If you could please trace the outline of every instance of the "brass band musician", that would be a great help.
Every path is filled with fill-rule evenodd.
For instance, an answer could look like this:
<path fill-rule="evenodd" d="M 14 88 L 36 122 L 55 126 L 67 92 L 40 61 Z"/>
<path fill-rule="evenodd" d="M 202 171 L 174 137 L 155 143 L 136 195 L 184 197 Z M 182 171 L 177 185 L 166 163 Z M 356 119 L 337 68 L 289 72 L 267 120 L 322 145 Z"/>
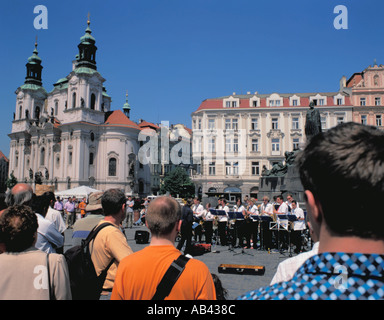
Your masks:
<path fill-rule="evenodd" d="M 282 195 L 280 195 L 276 197 L 276 203 L 277 201 L 276 208 L 274 208 L 273 213 L 276 215 L 281 215 L 279 214 L 286 215 L 289 213 L 289 208 L 285 201 Z M 283 230 L 279 229 L 278 232 L 279 241 L 281 242 L 283 247 L 288 247 L 288 235 L 286 231 L 287 230 Z M 282 221 L 280 220 L 279 220 L 280 222 Z"/>
<path fill-rule="evenodd" d="M 223 247 L 227 245 L 227 230 L 228 216 L 229 208 L 227 204 L 227 200 L 224 198 L 220 198 L 218 202 L 218 206 L 217 209 L 226 211 L 226 215 L 222 216 L 219 216 L 218 221 L 218 234 L 220 239 L 220 243 Z"/>
<path fill-rule="evenodd" d="M 233 246 L 236 246 L 236 242 L 238 238 L 238 245 L 243 247 L 243 243 L 245 235 L 245 225 L 244 220 L 236 220 L 235 225 L 235 233 L 236 233 L 233 239 Z M 246 209 L 242 203 L 240 198 L 238 198 L 236 204 L 233 209 L 234 212 L 241 212 L 245 218 L 246 214 Z"/>
<path fill-rule="evenodd" d="M 272 235 L 271 231 L 269 227 L 269 221 L 263 221 L 262 220 L 260 228 L 261 226 L 262 240 L 264 249 L 269 251 L 272 247 Z M 272 218 L 273 216 L 273 206 L 269 201 L 269 197 L 264 195 L 262 204 L 260 206 L 260 215 L 263 216 L 268 216 Z"/>
<path fill-rule="evenodd" d="M 304 230 L 306 227 L 305 221 L 305 217 L 304 213 L 302 209 L 298 207 L 296 200 L 292 200 L 292 210 L 291 214 L 295 214 L 297 218 L 293 225 L 292 240 L 293 244 L 295 244 L 295 248 L 294 252 L 299 254 L 302 248 L 302 240 L 301 236 L 302 230 Z"/>
<path fill-rule="evenodd" d="M 251 215 L 258 215 L 259 213 L 258 208 L 256 204 L 256 200 L 254 198 L 250 198 L 248 201 L 248 206 L 246 210 L 246 217 L 245 215 L 246 221 L 246 230 L 245 234 L 246 240 L 246 244 L 245 248 L 251 248 L 251 241 L 250 243 L 251 237 L 253 240 L 253 248 L 256 249 L 257 247 L 258 228 L 259 222 L 249 217 Z"/>
<path fill-rule="evenodd" d="M 204 208 L 202 204 L 200 202 L 199 198 L 195 197 L 193 201 L 194 201 L 194 203 L 192 207 L 192 209 L 194 217 L 194 221 L 199 224 L 194 228 L 194 235 L 195 241 L 197 241 L 201 242 L 202 238 L 202 226 L 203 220 Z"/>
<path fill-rule="evenodd" d="M 212 242 L 213 228 L 213 224 L 215 217 L 210 211 L 211 206 L 212 205 L 208 202 L 205 207 L 204 211 L 203 212 L 204 227 L 205 233 L 205 241 L 207 244 L 211 244 Z"/>

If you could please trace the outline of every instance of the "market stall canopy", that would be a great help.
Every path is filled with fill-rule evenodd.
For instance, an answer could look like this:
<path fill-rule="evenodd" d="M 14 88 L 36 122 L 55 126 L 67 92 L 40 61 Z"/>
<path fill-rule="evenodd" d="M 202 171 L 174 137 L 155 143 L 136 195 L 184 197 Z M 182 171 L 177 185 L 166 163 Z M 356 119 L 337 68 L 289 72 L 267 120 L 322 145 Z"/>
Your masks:
<path fill-rule="evenodd" d="M 74 188 L 57 192 L 55 192 L 55 197 L 59 196 L 63 198 L 71 197 L 73 196 L 77 198 L 81 198 L 85 197 L 88 198 L 89 194 L 93 192 L 98 192 L 101 190 L 94 189 L 87 186 L 80 186 L 75 188 Z"/>

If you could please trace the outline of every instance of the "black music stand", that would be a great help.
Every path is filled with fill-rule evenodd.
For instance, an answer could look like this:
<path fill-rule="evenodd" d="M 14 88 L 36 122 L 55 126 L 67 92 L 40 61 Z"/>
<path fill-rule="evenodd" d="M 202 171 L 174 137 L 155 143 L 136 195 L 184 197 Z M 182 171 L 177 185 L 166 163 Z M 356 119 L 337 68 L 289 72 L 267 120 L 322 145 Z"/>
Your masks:
<path fill-rule="evenodd" d="M 289 257 L 292 257 L 291 246 L 291 239 L 290 235 L 291 231 L 288 225 L 288 229 L 289 245 Z M 289 222 L 293 222 L 298 220 L 296 216 L 297 215 L 291 214 L 287 215 L 287 217 Z"/>
<path fill-rule="evenodd" d="M 228 217 L 229 215 L 230 220 L 244 220 L 244 217 L 242 212 L 228 212 Z M 234 255 L 242 254 L 244 254 L 248 255 L 253 256 L 252 254 L 245 252 L 244 247 L 241 243 L 241 252 L 236 253 L 235 251 Z M 237 235 L 237 230 L 234 231 L 236 231 L 235 236 Z M 232 251 L 234 251 L 233 249 Z"/>
<path fill-rule="evenodd" d="M 258 218 L 260 225 L 260 246 L 261 250 L 263 248 L 265 244 L 264 243 L 264 223 L 268 223 L 268 230 L 269 228 L 269 223 L 274 220 L 269 216 L 263 215 L 259 216 L 256 217 Z"/>
<path fill-rule="evenodd" d="M 223 216 L 228 216 L 226 211 L 224 210 L 216 209 L 215 212 L 216 210 L 216 214 L 218 217 Z M 234 251 L 234 249 L 232 247 L 231 239 L 229 239 L 229 246 L 228 251 Z"/>
<path fill-rule="evenodd" d="M 214 242 L 214 244 L 212 246 L 211 252 L 214 253 L 220 253 L 220 251 L 216 250 L 217 245 L 217 241 L 218 235 L 217 236 L 218 229 L 216 228 L 213 233 L 212 236 L 212 242 Z M 217 217 L 217 210 L 212 208 L 211 208 L 209 210 L 211 214 Z"/>
<path fill-rule="evenodd" d="M 214 209 L 210 209 L 213 215 L 218 216 L 216 217 L 223 216 L 227 216 L 227 214 L 225 210 Z M 217 237 L 221 237 L 218 235 L 215 238 L 217 244 Z M 233 251 L 230 247 L 229 251 Z M 219 221 L 218 222 L 219 224 Z"/>
<path fill-rule="evenodd" d="M 281 248 L 280 237 L 280 232 L 281 230 L 285 231 L 284 230 L 288 232 L 288 225 L 289 227 L 288 220 L 288 215 L 286 214 L 277 214 L 277 223 L 276 221 L 277 229 L 277 236 L 278 246 L 278 250 L 280 253 L 280 254 L 284 255 L 283 249 Z M 283 226 L 286 225 L 282 223 L 281 220 L 286 220 L 287 222 L 286 227 Z M 289 247 L 289 244 L 288 245 Z"/>

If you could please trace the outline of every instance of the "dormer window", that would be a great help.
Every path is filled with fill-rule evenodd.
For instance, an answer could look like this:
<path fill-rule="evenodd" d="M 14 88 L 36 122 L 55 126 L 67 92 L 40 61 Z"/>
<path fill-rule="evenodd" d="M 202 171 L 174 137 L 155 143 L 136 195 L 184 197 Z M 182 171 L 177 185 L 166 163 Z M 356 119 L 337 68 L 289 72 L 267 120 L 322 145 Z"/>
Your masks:
<path fill-rule="evenodd" d="M 335 96 L 334 99 L 334 104 L 337 105 L 344 105 L 345 103 L 345 97 L 343 95 L 339 94 Z"/>
<path fill-rule="evenodd" d="M 289 98 L 290 104 L 292 106 L 300 106 L 300 97 L 296 95 L 293 96 Z"/>
<path fill-rule="evenodd" d="M 235 108 L 239 107 L 240 103 L 239 99 L 232 96 L 228 98 L 223 100 L 223 107 L 226 108 Z"/>
<path fill-rule="evenodd" d="M 254 97 L 250 98 L 249 106 L 252 107 L 259 107 L 260 105 L 260 98 L 256 96 L 252 96 Z"/>
<path fill-rule="evenodd" d="M 274 93 L 268 98 L 267 99 L 267 105 L 271 107 L 277 106 L 278 107 L 283 105 L 283 98 L 281 98 L 278 94 Z"/>
<path fill-rule="evenodd" d="M 319 94 L 318 94 L 315 96 L 310 97 L 310 102 L 313 102 L 315 106 L 318 105 L 316 106 L 321 106 L 326 105 L 327 101 L 327 97 L 326 96 L 322 96 Z"/>

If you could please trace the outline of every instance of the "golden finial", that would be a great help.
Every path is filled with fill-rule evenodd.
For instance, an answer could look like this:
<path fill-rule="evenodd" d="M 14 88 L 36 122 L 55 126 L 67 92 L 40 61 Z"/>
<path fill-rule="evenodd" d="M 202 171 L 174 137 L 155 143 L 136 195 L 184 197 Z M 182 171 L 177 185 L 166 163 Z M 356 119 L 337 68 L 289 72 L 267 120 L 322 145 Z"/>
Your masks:
<path fill-rule="evenodd" d="M 90 12 L 88 12 L 88 15 L 87 24 L 90 25 Z"/>

